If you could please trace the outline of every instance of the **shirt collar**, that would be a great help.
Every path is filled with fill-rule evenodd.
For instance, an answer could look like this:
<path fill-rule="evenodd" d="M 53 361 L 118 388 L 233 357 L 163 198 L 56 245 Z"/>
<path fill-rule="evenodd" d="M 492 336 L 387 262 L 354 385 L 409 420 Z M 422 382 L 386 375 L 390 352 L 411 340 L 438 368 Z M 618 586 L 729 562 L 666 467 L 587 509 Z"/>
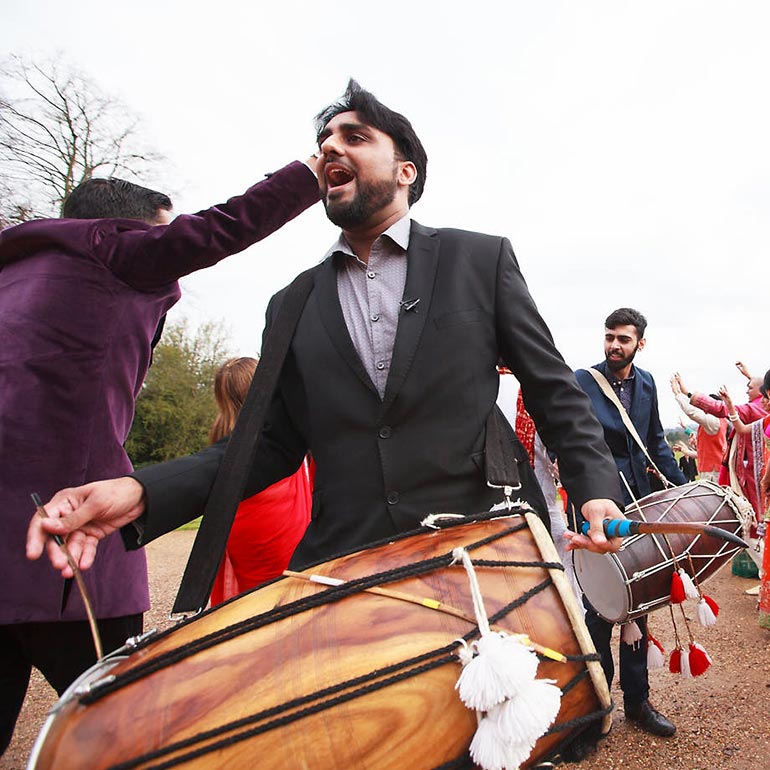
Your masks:
<path fill-rule="evenodd" d="M 411 220 L 408 213 L 406 215 L 394 223 L 377 238 L 386 236 L 406 252 L 409 246 L 411 230 Z M 338 238 L 324 256 L 325 259 L 334 254 L 340 252 L 349 256 L 356 256 L 341 231 Z"/>

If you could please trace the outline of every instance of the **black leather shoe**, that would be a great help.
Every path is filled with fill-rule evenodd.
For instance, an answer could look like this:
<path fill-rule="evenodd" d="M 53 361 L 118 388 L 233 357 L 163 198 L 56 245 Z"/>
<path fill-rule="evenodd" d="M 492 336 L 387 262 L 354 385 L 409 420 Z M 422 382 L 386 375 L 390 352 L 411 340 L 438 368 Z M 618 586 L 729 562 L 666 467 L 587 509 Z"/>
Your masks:
<path fill-rule="evenodd" d="M 649 733 L 664 737 L 672 736 L 676 730 L 675 725 L 661 713 L 654 709 L 648 700 L 645 700 L 637 704 L 625 704 L 624 707 L 626 718 L 637 723 L 640 728 Z"/>

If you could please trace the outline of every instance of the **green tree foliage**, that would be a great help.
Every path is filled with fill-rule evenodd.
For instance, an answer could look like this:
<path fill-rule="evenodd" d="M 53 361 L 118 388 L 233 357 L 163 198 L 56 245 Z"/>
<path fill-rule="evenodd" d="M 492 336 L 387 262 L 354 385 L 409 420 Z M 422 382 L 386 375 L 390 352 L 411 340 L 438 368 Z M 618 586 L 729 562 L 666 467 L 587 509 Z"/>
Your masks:
<path fill-rule="evenodd" d="M 664 431 L 666 440 L 671 447 L 678 442 L 688 444 L 689 436 L 681 425 L 675 427 L 666 429 Z"/>
<path fill-rule="evenodd" d="M 184 321 L 167 327 L 154 353 L 153 362 L 142 390 L 136 402 L 136 414 L 126 445 L 127 452 L 136 467 L 151 463 L 164 461 L 200 450 L 207 444 L 209 429 L 216 414 L 216 408 L 213 392 L 213 381 L 216 370 L 229 356 L 225 341 L 225 330 L 221 325 L 213 323 L 203 324 L 193 334 Z"/>

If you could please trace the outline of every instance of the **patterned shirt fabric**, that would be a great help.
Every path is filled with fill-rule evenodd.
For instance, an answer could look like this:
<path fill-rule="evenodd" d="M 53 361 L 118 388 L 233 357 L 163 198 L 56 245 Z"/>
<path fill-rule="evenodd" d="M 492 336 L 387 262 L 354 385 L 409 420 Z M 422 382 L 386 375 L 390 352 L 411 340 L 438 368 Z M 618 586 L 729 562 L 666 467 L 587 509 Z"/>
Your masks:
<path fill-rule="evenodd" d="M 616 378 L 610 373 L 609 381 L 615 393 L 620 401 L 626 412 L 630 411 L 634 388 L 635 375 L 633 367 L 632 368 L 629 377 L 621 380 Z"/>
<path fill-rule="evenodd" d="M 337 267 L 337 290 L 345 322 L 355 348 L 380 397 L 384 397 L 390 366 L 407 273 L 407 252 L 412 222 L 406 215 L 378 237 L 373 243 L 367 265 L 356 256 L 342 234 L 326 256 L 334 255 Z"/>

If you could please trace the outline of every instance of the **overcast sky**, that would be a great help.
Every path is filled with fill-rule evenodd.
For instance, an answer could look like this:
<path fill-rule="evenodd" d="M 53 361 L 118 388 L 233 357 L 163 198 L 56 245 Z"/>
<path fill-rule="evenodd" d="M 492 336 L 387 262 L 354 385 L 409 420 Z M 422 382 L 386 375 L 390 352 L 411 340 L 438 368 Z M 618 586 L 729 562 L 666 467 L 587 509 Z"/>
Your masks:
<path fill-rule="evenodd" d="M 412 121 L 430 156 L 426 192 L 412 214 L 424 224 L 477 230 L 509 236 L 534 297 L 570 367 L 584 367 L 602 359 L 603 318 L 618 306 L 636 306 L 648 317 L 647 347 L 636 361 L 657 378 L 664 425 L 675 425 L 680 415 L 667 387 L 670 372 L 679 369 L 690 388 L 713 390 L 726 381 L 740 402 L 745 384 L 732 365 L 740 357 L 759 375 L 770 366 L 768 332 L 770 217 L 770 3 L 703 0 L 474 2 L 398 0 L 390 3 L 218 2 L 136 0 L 132 3 L 3 0 L 0 50 L 44 57 L 61 51 L 104 89 L 142 116 L 144 136 L 173 163 L 145 181 L 174 191 L 176 211 L 196 211 L 238 193 L 269 171 L 313 152 L 312 115 L 341 94 L 350 75 Z M 234 354 L 257 352 L 268 297 L 321 257 L 337 234 L 318 205 L 271 238 L 220 265 L 183 280 L 184 297 L 170 317 L 225 321 Z"/>

